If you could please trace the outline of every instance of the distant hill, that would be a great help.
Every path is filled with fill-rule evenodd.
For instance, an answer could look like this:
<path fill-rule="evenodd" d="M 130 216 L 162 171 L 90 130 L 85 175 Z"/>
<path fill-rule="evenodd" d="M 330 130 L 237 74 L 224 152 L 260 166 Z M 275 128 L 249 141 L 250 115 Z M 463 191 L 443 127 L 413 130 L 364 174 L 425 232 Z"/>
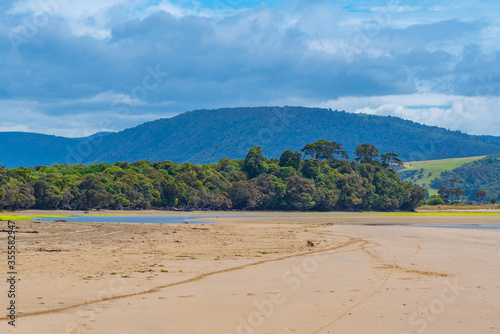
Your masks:
<path fill-rule="evenodd" d="M 500 152 L 500 141 L 498 137 L 485 136 L 481 137 L 424 125 L 394 117 L 386 117 L 362 114 L 355 114 L 327 109 L 296 107 L 259 107 L 255 108 L 230 108 L 214 110 L 200 110 L 183 113 L 175 117 L 148 122 L 130 129 L 94 138 L 73 139 L 24 133 L 0 133 L 0 163 L 11 167 L 61 163 L 85 163 L 147 160 L 154 161 L 169 160 L 179 162 L 212 163 L 226 157 L 234 159 L 244 158 L 249 149 L 255 145 L 261 146 L 266 157 L 279 157 L 284 149 L 300 150 L 306 144 L 321 139 L 340 142 L 351 154 L 357 145 L 366 142 L 372 143 L 382 152 L 396 152 L 404 161 L 414 161 L 486 155 Z"/>
<path fill-rule="evenodd" d="M 70 163 L 74 155 L 80 156 L 74 162 L 82 162 L 83 155 L 74 153 L 80 148 L 85 148 L 89 143 L 98 142 L 100 138 L 112 134 L 112 132 L 100 132 L 88 137 L 78 138 L 70 138 L 32 133 L 14 132 L 0 132 L 0 165 L 4 165 L 10 168 L 21 167 L 19 166 L 30 167 L 38 165 L 53 165 L 59 163 Z"/>
<path fill-rule="evenodd" d="M 0 134 L 0 165 L 4 165 L 8 167 L 30 166 L 41 165 L 50 165 L 62 162 L 64 157 L 64 153 L 66 149 L 76 146 L 78 140 L 69 138 L 30 133 L 14 132 L 4 132 Z"/>

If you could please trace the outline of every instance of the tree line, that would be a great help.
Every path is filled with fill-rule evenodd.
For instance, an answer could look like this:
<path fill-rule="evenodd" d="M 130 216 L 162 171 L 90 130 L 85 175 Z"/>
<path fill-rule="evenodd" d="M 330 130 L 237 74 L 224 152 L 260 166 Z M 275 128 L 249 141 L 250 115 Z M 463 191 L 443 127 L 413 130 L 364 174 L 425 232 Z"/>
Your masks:
<path fill-rule="evenodd" d="M 13 210 L 33 208 L 46 209 L 87 210 L 94 209 L 146 209 L 217 210 L 310 210 L 321 211 L 344 210 L 413 210 L 425 199 L 425 190 L 411 183 L 404 183 L 391 167 L 402 164 L 396 153 L 379 154 L 375 146 L 367 143 L 358 146 L 355 151 L 356 158 L 351 161 L 340 143 L 320 140 L 304 147 L 301 152 L 288 150 L 284 151 L 278 160 L 265 158 L 260 147 L 256 146 L 250 149 L 244 160 L 221 159 L 218 163 L 199 165 L 162 161 L 117 162 L 112 165 L 104 163 L 87 165 L 79 164 L 12 168 L 0 167 L 0 210 Z"/>

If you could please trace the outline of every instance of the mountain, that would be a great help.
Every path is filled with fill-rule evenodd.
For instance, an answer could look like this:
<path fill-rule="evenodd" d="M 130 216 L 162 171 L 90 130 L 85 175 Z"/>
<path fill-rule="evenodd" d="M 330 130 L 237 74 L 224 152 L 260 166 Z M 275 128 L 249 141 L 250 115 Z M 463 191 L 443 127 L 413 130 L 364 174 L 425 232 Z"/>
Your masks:
<path fill-rule="evenodd" d="M 300 150 L 306 144 L 320 139 L 341 142 L 351 155 L 357 145 L 366 142 L 373 144 L 382 152 L 397 152 L 404 161 L 418 161 L 494 154 L 500 152 L 500 137 L 474 136 L 433 126 L 427 126 L 399 118 L 349 113 L 327 109 L 296 107 L 259 107 L 255 108 L 229 108 L 213 110 L 200 110 L 183 113 L 177 116 L 145 123 L 136 127 L 94 138 L 83 138 L 75 139 L 24 133 L 0 133 L 0 163 L 10 167 L 82 162 L 87 163 L 146 160 L 155 161 L 169 160 L 178 162 L 205 163 L 216 162 L 225 157 L 235 159 L 244 158 L 249 149 L 255 145 L 261 146 L 266 157 L 279 157 L 284 149 Z"/>

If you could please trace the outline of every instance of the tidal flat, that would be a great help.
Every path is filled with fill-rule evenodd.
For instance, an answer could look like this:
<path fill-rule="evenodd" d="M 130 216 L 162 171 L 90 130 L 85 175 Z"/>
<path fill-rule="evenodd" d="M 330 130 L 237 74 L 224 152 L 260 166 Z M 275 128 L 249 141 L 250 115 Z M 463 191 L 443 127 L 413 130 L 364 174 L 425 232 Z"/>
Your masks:
<path fill-rule="evenodd" d="M 327 212 L 323 213 L 245 212 L 188 212 L 140 211 L 126 214 L 148 217 L 167 216 L 213 221 L 213 224 L 189 224 L 77 222 L 61 221 L 16 221 L 16 238 L 18 270 L 18 315 L 16 328 L 9 327 L 4 314 L 0 323 L 1 333 L 335 333 L 474 333 L 498 333 L 500 329 L 500 304 L 500 230 L 478 229 L 410 227 L 414 225 L 451 226 L 470 225 L 500 226 L 500 214 L 438 214 L 431 215 Z M 70 216 L 68 212 L 26 211 L 9 215 L 25 217 Z M 0 233 L 3 258 L 1 271 L 7 272 L 6 247 L 7 233 Z M 7 294 L 1 294 L 0 305 L 8 305 Z M 124 212 L 99 212 L 116 217 Z M 0 230 L 7 229 L 7 222 L 2 220 Z M 70 214 L 84 215 L 83 211 Z"/>

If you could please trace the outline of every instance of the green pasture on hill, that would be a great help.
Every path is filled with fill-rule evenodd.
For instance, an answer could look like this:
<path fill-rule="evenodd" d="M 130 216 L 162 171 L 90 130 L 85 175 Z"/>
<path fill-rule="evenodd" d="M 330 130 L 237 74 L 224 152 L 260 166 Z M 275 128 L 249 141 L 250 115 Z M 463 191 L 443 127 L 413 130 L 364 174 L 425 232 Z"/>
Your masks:
<path fill-rule="evenodd" d="M 436 160 L 405 162 L 403 171 L 409 171 L 414 170 L 418 172 L 410 177 L 405 177 L 402 179 L 406 182 L 412 181 L 415 185 L 424 186 L 428 191 L 430 196 L 437 194 L 437 190 L 430 187 L 430 183 L 433 179 L 441 177 L 441 172 L 450 171 L 467 163 L 485 158 L 487 156 L 476 156 L 474 157 L 456 158 Z"/>

